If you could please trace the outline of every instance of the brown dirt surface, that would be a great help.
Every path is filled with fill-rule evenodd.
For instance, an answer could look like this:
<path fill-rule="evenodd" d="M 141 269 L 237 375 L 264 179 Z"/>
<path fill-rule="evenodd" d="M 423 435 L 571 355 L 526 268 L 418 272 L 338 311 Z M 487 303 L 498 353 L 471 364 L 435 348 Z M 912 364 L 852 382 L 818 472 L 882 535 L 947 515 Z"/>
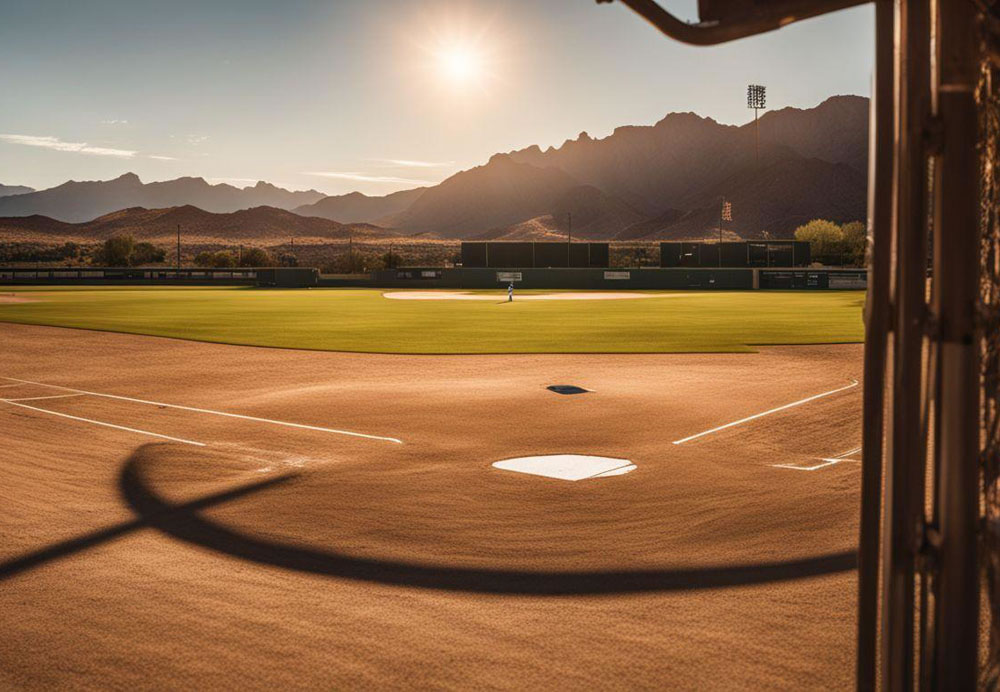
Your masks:
<path fill-rule="evenodd" d="M 11 304 L 18 303 L 35 302 L 35 299 L 13 294 L 0 294 L 0 303 L 4 303 Z"/>
<path fill-rule="evenodd" d="M 766 348 L 753 355 L 635 355 L 392 356 L 272 350 L 2 323 L 3 367 L 0 385 L 0 614 L 0 688 L 376 688 L 844 688 L 852 685 L 859 464 L 848 460 L 809 473 L 772 465 L 809 465 L 860 444 L 860 386 L 677 445 L 675 440 L 861 379 L 861 345 Z M 631 474 L 574 483 L 501 471 L 489 465 L 498 459 L 549 453 L 595 454 L 630 459 L 639 467 Z M 401 439 L 402 443 L 211 414 L 206 410 Z M 575 384 L 595 392 L 564 397 L 544 389 L 549 384 Z M 200 446 L 139 434 L 139 430 L 206 445 Z"/>

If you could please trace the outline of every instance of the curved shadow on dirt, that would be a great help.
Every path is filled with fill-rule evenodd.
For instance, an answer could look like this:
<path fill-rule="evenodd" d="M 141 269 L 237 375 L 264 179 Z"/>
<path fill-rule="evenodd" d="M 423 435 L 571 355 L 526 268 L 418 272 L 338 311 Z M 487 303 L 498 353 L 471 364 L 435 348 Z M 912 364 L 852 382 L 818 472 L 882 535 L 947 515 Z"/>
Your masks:
<path fill-rule="evenodd" d="M 125 536 L 137 531 L 153 526 L 142 517 L 91 531 L 0 562 L 0 582 L 48 563 L 71 556 Z M 293 473 L 203 496 L 192 501 L 171 505 L 168 512 L 180 518 L 191 516 L 191 513 L 218 504 L 222 504 L 239 498 L 289 481 L 296 477 Z M 160 522 L 165 519 L 161 515 Z"/>
<path fill-rule="evenodd" d="M 175 505 L 161 497 L 150 487 L 140 467 L 140 455 L 132 455 L 119 475 L 119 487 L 124 500 L 138 515 L 143 525 L 155 528 L 178 540 L 249 561 L 301 572 L 372 583 L 461 592 L 552 596 L 613 594 L 723 588 L 794 580 L 849 571 L 857 567 L 856 551 L 839 552 L 792 560 L 744 565 L 665 569 L 599 571 L 529 571 L 486 568 L 469 568 L 411 563 L 389 559 L 354 557 L 333 551 L 289 545 L 260 539 L 205 519 L 197 511 L 206 505 L 197 501 Z"/>

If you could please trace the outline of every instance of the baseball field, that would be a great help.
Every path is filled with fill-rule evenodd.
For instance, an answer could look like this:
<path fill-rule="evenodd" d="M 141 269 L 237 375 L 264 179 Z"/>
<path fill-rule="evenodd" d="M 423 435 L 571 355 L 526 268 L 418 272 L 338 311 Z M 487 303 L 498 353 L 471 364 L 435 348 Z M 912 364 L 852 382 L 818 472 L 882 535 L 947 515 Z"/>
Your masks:
<path fill-rule="evenodd" d="M 368 290 L 30 288 L 0 290 L 0 614 L 0 688 L 135 688 L 156 679 L 171 687 L 393 688 L 604 688 L 757 689 L 830 689 L 852 685 L 861 413 L 862 292 L 680 292 L 621 298 L 536 292 L 445 293 L 408 299 Z M 622 462 L 615 474 L 597 473 L 575 480 L 497 468 L 495 462 L 545 455 L 600 456 Z M 576 395 L 552 391 L 555 385 L 575 385 Z"/>

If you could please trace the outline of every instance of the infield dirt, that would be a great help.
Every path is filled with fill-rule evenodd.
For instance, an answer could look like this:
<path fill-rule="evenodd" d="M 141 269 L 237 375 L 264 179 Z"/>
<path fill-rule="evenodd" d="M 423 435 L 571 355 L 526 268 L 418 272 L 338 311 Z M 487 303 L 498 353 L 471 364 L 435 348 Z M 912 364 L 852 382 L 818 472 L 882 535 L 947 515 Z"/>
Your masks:
<path fill-rule="evenodd" d="M 3 451 L 0 466 L 0 687 L 212 687 L 468 687 L 817 688 L 850 687 L 852 679 L 859 463 L 848 460 L 811 472 L 772 466 L 813 464 L 859 445 L 860 386 L 681 444 L 675 440 L 861 379 L 861 345 L 771 347 L 754 354 L 421 356 L 345 354 L 242 347 L 1 323 L 2 377 L 0 387 Z M 627 475 L 571 483 L 491 469 L 498 459 L 559 452 L 628 458 L 639 467 Z M 403 444 L 169 407 L 162 403 L 401 439 Z M 595 392 L 567 398 L 545 390 L 549 384 L 575 384 Z M 110 399 L 36 383 L 144 400 Z M 162 441 L 137 429 L 206 445 Z"/>

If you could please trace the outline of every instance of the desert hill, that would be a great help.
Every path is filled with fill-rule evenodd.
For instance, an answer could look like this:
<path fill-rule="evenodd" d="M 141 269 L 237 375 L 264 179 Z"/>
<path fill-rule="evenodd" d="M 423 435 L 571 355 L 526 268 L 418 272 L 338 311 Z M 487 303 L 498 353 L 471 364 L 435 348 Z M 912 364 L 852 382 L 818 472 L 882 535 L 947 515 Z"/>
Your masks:
<path fill-rule="evenodd" d="M 405 211 L 424 192 L 425 187 L 393 193 L 383 196 L 370 196 L 355 192 L 343 195 L 326 197 L 314 203 L 300 206 L 292 210 L 295 213 L 304 216 L 320 217 L 345 223 L 354 223 L 365 222 L 378 224 L 382 220 Z"/>
<path fill-rule="evenodd" d="M 363 239 L 391 237 L 393 233 L 367 224 L 342 224 L 325 219 L 298 216 L 288 211 L 271 207 L 262 207 L 221 214 L 209 212 L 187 205 L 161 209 L 130 208 L 104 215 L 85 223 L 68 223 L 42 216 L 0 218 L 0 233 L 10 240 L 22 242 L 69 242 L 90 243 L 102 241 L 114 235 L 131 234 L 138 240 L 161 243 L 174 241 L 179 224 L 185 242 L 209 244 L 270 244 L 290 242 L 316 242 L 353 237 Z"/>

